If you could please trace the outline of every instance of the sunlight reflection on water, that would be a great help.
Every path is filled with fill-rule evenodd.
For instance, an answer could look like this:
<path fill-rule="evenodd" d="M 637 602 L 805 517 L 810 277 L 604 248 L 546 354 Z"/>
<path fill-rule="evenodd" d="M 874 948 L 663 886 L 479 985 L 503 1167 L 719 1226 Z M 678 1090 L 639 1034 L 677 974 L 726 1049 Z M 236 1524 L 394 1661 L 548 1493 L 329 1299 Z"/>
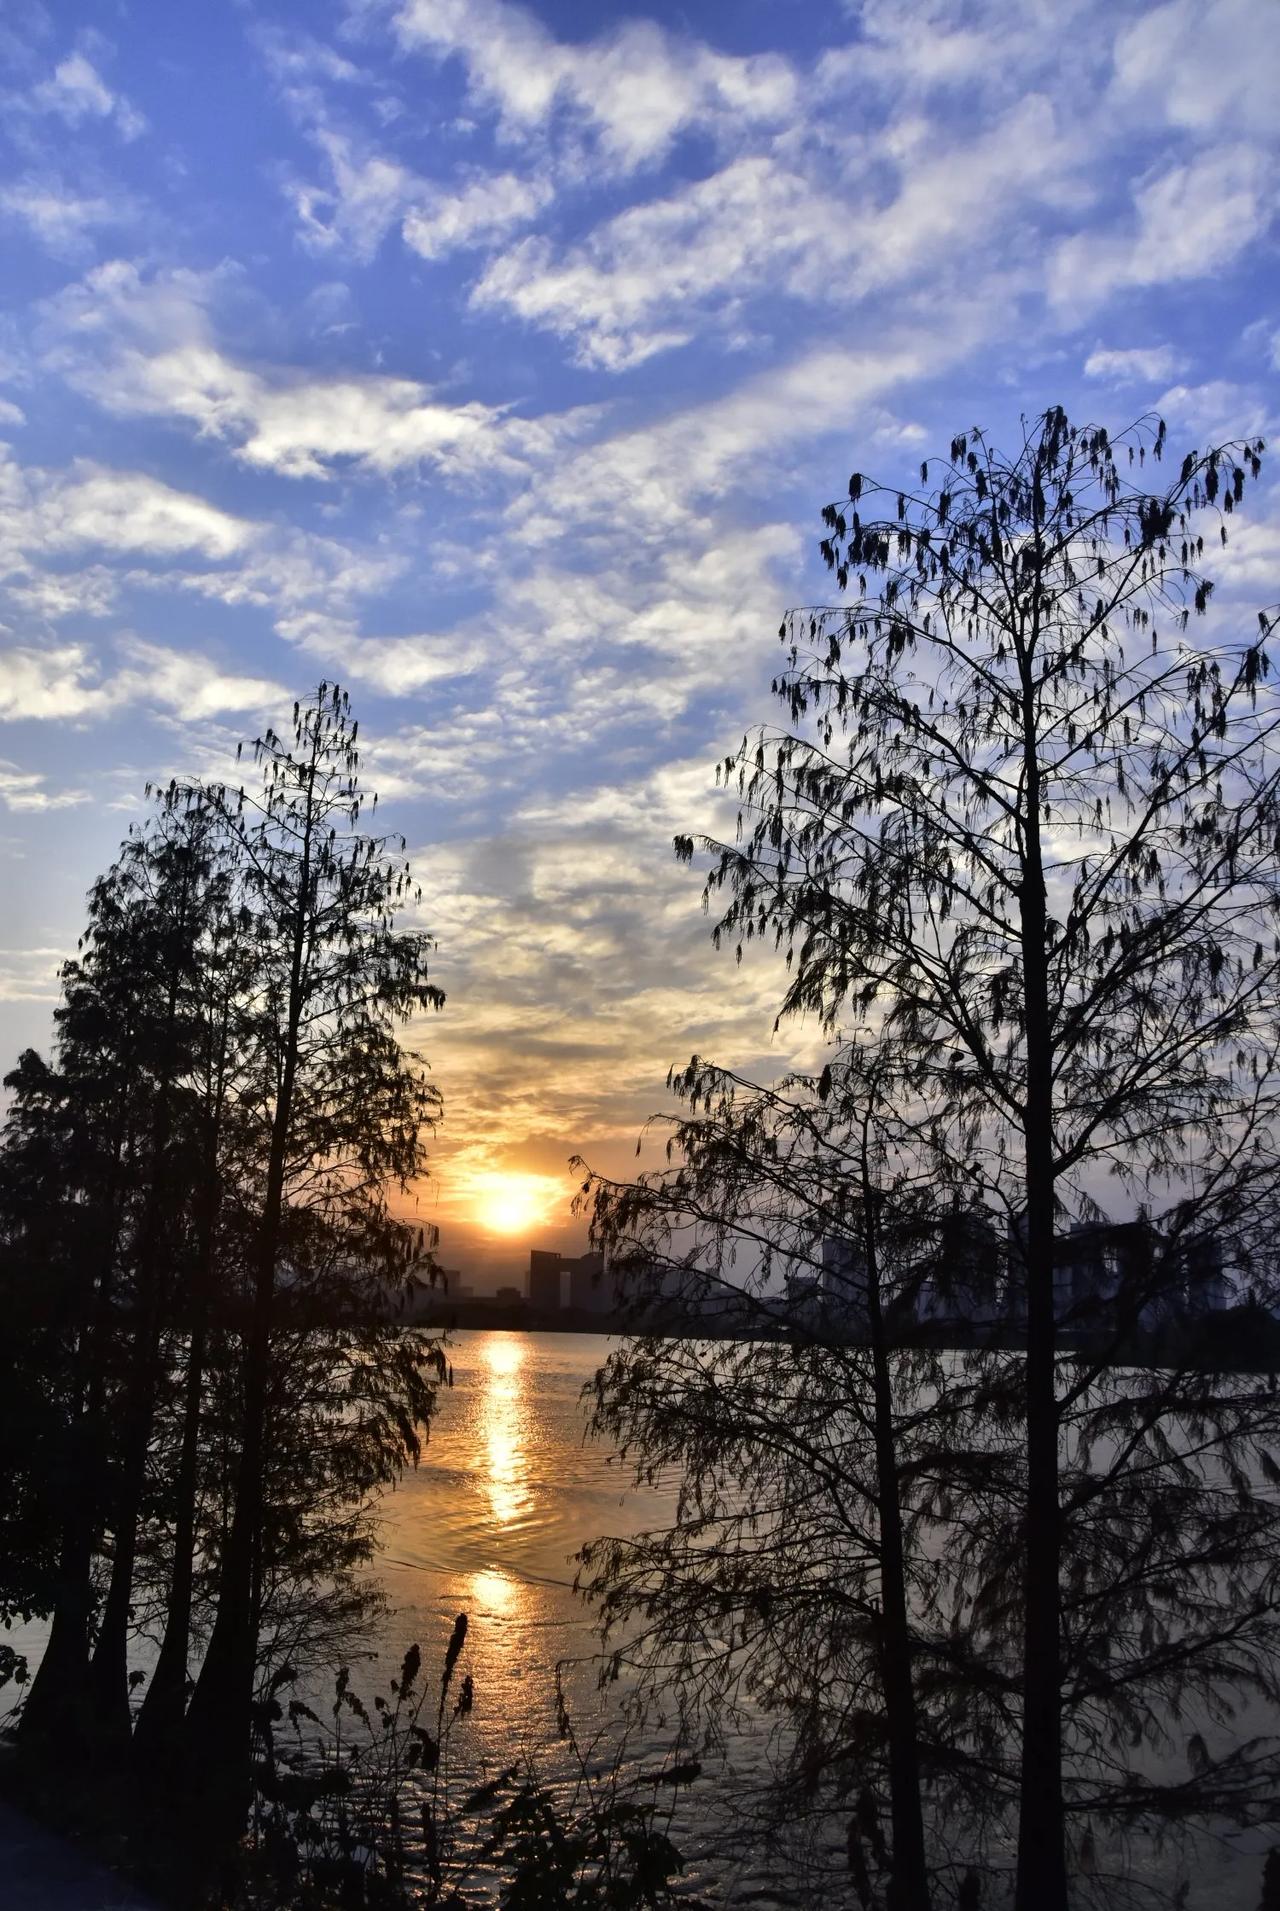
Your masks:
<path fill-rule="evenodd" d="M 470 1623 L 464 1665 L 474 1679 L 475 1708 L 458 1746 L 467 1784 L 524 1756 L 553 1786 L 568 1766 L 557 1723 L 557 1665 L 576 1730 L 588 1740 L 603 1717 L 589 1611 L 573 1591 L 574 1555 L 586 1541 L 606 1533 L 627 1533 L 666 1520 L 674 1510 L 673 1495 L 633 1487 L 629 1471 L 610 1462 L 607 1450 L 587 1438 L 582 1393 L 610 1348 L 604 1336 L 460 1332 L 451 1349 L 455 1385 L 444 1394 L 422 1462 L 388 1500 L 379 1573 L 392 1605 L 380 1642 L 380 1658 L 393 1666 L 413 1640 L 421 1644 L 429 1678 L 440 1661 L 455 1613 L 466 1610 Z M 627 1745 L 627 1764 L 654 1767 L 668 1747 L 657 1734 L 633 1738 Z"/>
<path fill-rule="evenodd" d="M 595 1646 L 589 1612 L 573 1592 L 574 1554 L 588 1539 L 664 1524 L 674 1513 L 674 1489 L 638 1488 L 602 1447 L 586 1439 L 582 1393 L 610 1348 L 604 1336 L 461 1332 L 451 1348 L 456 1385 L 444 1394 L 422 1463 L 388 1500 L 380 1574 L 392 1604 L 380 1643 L 384 1662 L 397 1662 L 411 1640 L 421 1642 L 428 1675 L 440 1662 L 455 1613 L 466 1610 L 470 1620 L 466 1665 L 475 1682 L 475 1707 L 467 1742 L 467 1762 L 489 1774 L 524 1753 L 546 1778 L 563 1758 L 556 1725 L 556 1662 L 573 1661 L 565 1682 L 575 1723 L 587 1733 L 602 1715 L 591 1656 Z M 715 1901 L 763 1907 L 787 1902 L 749 1862 L 729 1863 L 722 1846 L 713 1868 L 695 1863 L 690 1881 L 713 1890 Z M 1255 1865 L 1234 1869 L 1225 1848 L 1213 1877 L 1197 1877 L 1187 1911 L 1243 1911 L 1256 1900 Z M 748 1791 L 765 1778 L 765 1759 L 759 1742 L 744 1735 L 730 1745 L 731 1772 L 689 1794 L 688 1809 L 703 1812 L 720 1784 Z M 629 1758 L 640 1765 L 655 1763 L 668 1748 L 656 1737 L 628 1745 Z"/>
<path fill-rule="evenodd" d="M 528 1415 L 522 1371 L 524 1355 L 518 1335 L 494 1335 L 485 1338 L 481 1349 L 484 1378 L 481 1412 L 488 1470 L 488 1493 L 495 1520 L 503 1527 L 514 1525 L 529 1508 L 528 1460 L 522 1437 Z"/>
<path fill-rule="evenodd" d="M 595 1647 L 589 1612 L 573 1592 L 574 1554 L 588 1539 L 664 1524 L 674 1513 L 674 1490 L 633 1486 L 628 1469 L 611 1464 L 606 1450 L 586 1438 L 582 1393 L 610 1348 L 603 1336 L 460 1332 L 451 1347 L 456 1384 L 445 1392 L 421 1463 L 384 1502 L 383 1542 L 376 1570 L 390 1603 L 376 1643 L 379 1667 L 355 1669 L 353 1684 L 367 1695 L 397 1670 L 409 1644 L 421 1644 L 426 1682 L 436 1682 L 456 1613 L 467 1612 L 470 1624 L 463 1666 L 474 1678 L 475 1709 L 458 1741 L 458 1792 L 523 1755 L 553 1784 L 566 1759 L 557 1734 L 556 1664 L 567 1661 L 566 1690 L 575 1724 L 586 1738 L 603 1715 L 591 1657 Z M 716 1857 L 694 1862 L 686 1879 L 718 1903 L 786 1904 L 739 1844 L 735 1860 L 721 1843 Z M 1196 1879 L 1186 1911 L 1245 1911 L 1257 1902 L 1258 1859 L 1235 1863 L 1227 1841 Z M 689 1793 L 686 1808 L 696 1815 L 708 1811 L 718 1792 L 749 1791 L 764 1780 L 765 1761 L 759 1741 L 745 1734 L 730 1743 L 730 1766 Z M 3 1638 L 37 1662 L 47 1628 L 41 1623 L 15 1628 Z M 659 1734 L 626 1747 L 632 1766 L 653 1766 L 669 1747 Z M 0 1691 L 0 1718 L 18 1691 Z M 689 1853 L 699 1847 L 676 1832 L 676 1842 Z"/>

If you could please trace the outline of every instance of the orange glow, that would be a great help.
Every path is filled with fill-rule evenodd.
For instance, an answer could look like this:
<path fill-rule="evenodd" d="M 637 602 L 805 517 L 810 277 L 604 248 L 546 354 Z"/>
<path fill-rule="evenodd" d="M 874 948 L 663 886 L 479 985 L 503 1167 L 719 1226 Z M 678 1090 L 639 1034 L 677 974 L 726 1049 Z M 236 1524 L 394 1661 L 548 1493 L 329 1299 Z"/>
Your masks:
<path fill-rule="evenodd" d="M 508 1617 L 522 1605 L 523 1588 L 519 1582 L 500 1570 L 488 1568 L 471 1573 L 469 1608 L 487 1616 Z"/>
<path fill-rule="evenodd" d="M 488 1336 L 482 1344 L 485 1365 L 482 1425 L 487 1459 L 486 1484 L 493 1517 L 502 1528 L 517 1524 L 527 1512 L 530 1497 L 527 1477 L 528 1465 L 525 1443 L 527 1412 L 522 1371 L 523 1347 L 518 1336 Z"/>
<path fill-rule="evenodd" d="M 564 1199 L 563 1187 L 556 1178 L 532 1174 L 496 1172 L 475 1177 L 472 1190 L 478 1218 L 489 1231 L 500 1234 L 519 1234 L 545 1224 Z"/>

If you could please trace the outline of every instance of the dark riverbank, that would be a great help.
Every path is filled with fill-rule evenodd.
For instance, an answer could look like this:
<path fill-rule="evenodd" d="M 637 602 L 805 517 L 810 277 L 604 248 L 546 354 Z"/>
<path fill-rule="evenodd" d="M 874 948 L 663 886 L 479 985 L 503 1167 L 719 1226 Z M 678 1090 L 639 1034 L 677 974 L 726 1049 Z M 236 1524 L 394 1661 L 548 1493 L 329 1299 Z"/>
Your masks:
<path fill-rule="evenodd" d="M 158 1911 L 154 1901 L 143 1895 L 129 1877 L 34 1818 L 28 1811 L 10 1800 L 6 1758 L 0 1777 L 0 1899 L 5 1911 Z"/>
<path fill-rule="evenodd" d="M 580 1309 L 539 1310 L 522 1301 L 513 1303 L 481 1298 L 454 1300 L 432 1295 L 413 1313 L 413 1325 L 442 1329 L 609 1336 L 644 1334 L 712 1340 L 789 1340 L 855 1347 L 864 1343 L 859 1331 L 829 1322 L 794 1322 L 758 1303 L 746 1320 L 726 1312 L 694 1316 L 674 1308 L 654 1309 L 642 1314 Z M 1264 1307 L 1248 1304 L 1170 1321 L 1155 1331 L 1118 1332 L 1111 1324 L 1060 1332 L 1060 1349 L 1115 1364 L 1275 1374 L 1280 1368 L 1280 1322 Z M 1019 1324 L 940 1321 L 923 1325 L 914 1323 L 898 1335 L 898 1345 L 962 1351 L 978 1348 L 1019 1352 L 1025 1337 Z"/>

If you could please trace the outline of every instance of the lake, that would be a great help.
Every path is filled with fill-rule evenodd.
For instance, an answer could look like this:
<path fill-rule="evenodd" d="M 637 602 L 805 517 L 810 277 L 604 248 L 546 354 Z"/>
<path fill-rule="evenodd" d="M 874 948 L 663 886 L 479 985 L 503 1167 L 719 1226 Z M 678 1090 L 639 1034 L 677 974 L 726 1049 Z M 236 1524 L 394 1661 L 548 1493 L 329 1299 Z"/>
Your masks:
<path fill-rule="evenodd" d="M 353 1687 L 367 1698 L 396 1671 L 409 1643 L 422 1645 L 424 1678 L 436 1680 L 456 1613 L 465 1611 L 471 1623 L 463 1666 L 474 1679 L 475 1708 L 458 1739 L 462 1780 L 509 1765 L 523 1752 L 551 1781 L 566 1768 L 556 1724 L 556 1663 L 588 1660 L 595 1646 L 588 1610 L 573 1593 L 574 1555 L 584 1542 L 606 1533 L 631 1533 L 666 1522 L 674 1512 L 675 1488 L 634 1488 L 628 1469 L 611 1463 L 606 1449 L 587 1440 L 582 1395 L 612 1344 L 605 1336 L 471 1330 L 451 1337 L 454 1385 L 444 1391 L 421 1462 L 384 1501 L 382 1546 L 375 1569 L 390 1604 L 377 1639 L 378 1663 L 353 1667 Z M 767 1767 L 760 1735 L 744 1733 L 730 1743 L 727 1765 L 687 1793 L 674 1837 L 690 1860 L 690 1881 L 725 1904 L 785 1907 L 798 1899 L 765 1870 L 765 1861 L 721 1835 L 716 1804 L 765 1780 Z M 1225 1841 L 1205 1856 L 1184 1911 L 1256 1911 L 1261 1851 L 1273 1840 L 1259 1833 L 1238 1844 Z M 599 1721 L 601 1702 L 591 1667 L 581 1662 L 568 1684 L 573 1716 L 586 1733 Z M 629 1762 L 650 1769 L 669 1747 L 657 1734 L 628 1745 Z M 33 1625 L 7 1636 L 37 1659 L 45 1628 Z M 1171 1902 L 1159 1867 L 1146 1872 L 1155 1903 Z M 1252 1719 L 1253 1730 L 1275 1730 L 1275 1721 Z M 0 1692 L 0 1715 L 15 1692 Z"/>
<path fill-rule="evenodd" d="M 477 1755 L 494 1769 L 526 1750 L 543 1771 L 554 1770 L 556 1756 L 555 1663 L 591 1654 L 594 1643 L 588 1610 L 572 1592 L 573 1555 L 587 1539 L 663 1524 L 674 1512 L 675 1490 L 633 1487 L 629 1470 L 610 1461 L 607 1450 L 587 1439 L 582 1393 L 610 1349 L 606 1336 L 465 1331 L 451 1339 L 455 1386 L 444 1392 L 422 1463 L 387 1500 L 380 1577 L 394 1608 L 384 1634 L 388 1662 L 415 1640 L 422 1644 L 426 1672 L 439 1664 L 454 1616 L 465 1610 L 472 1624 L 467 1647 L 476 1690 L 473 1743 Z M 721 1784 L 739 1788 L 763 1782 L 766 1770 L 761 1743 L 746 1734 L 730 1744 L 731 1772 L 688 1794 L 685 1841 L 693 1877 L 723 1901 L 761 1906 L 794 1902 L 788 1890 L 719 1836 L 708 1809 Z M 1261 1852 L 1271 1840 L 1260 1834 L 1205 1854 L 1184 1911 L 1256 1911 Z M 583 1670 L 570 1686 L 574 1707 L 589 1716 L 597 1702 L 592 1677 Z M 640 1764 L 667 1749 L 657 1738 L 630 1748 Z M 1166 1902 L 1162 1867 L 1142 1868 L 1158 1902 Z M 1275 1729 L 1274 1722 L 1255 1720 L 1253 1729 Z"/>
<path fill-rule="evenodd" d="M 556 1665 L 563 1660 L 579 1661 L 565 1683 L 575 1724 L 587 1734 L 603 1717 L 591 1658 L 596 1647 L 588 1609 L 573 1592 L 574 1554 L 583 1543 L 604 1533 L 632 1533 L 673 1516 L 676 1492 L 632 1486 L 629 1470 L 610 1461 L 607 1449 L 587 1439 L 582 1394 L 610 1350 L 607 1336 L 460 1330 L 450 1340 L 455 1384 L 443 1392 L 421 1463 L 384 1502 L 383 1544 L 376 1570 L 392 1606 L 383 1630 L 379 1676 L 393 1672 L 410 1642 L 422 1644 L 425 1676 L 436 1677 L 455 1614 L 466 1611 L 470 1624 L 464 1663 L 474 1679 L 475 1708 L 463 1740 L 467 1763 L 493 1772 L 525 1753 L 540 1772 L 554 1778 L 566 1761 L 556 1733 Z M 750 1893 L 755 1905 L 786 1904 L 789 1894 L 772 1892 L 756 1864 L 721 1848 L 705 1803 L 685 1844 L 692 1880 Z M 762 1746 L 743 1740 L 730 1753 L 735 1785 L 763 1779 Z M 655 1735 L 628 1743 L 628 1765 L 653 1767 L 669 1746 Z M 353 1685 L 369 1684 L 373 1675 L 356 1670 Z"/>
<path fill-rule="evenodd" d="M 443 1391 L 422 1461 L 386 1500 L 378 1574 L 395 1609 L 386 1646 L 394 1654 L 415 1638 L 422 1644 L 427 1672 L 440 1660 L 454 1615 L 465 1610 L 471 1623 L 467 1650 L 476 1690 L 475 1728 L 500 1760 L 554 1736 L 554 1668 L 557 1660 L 589 1649 L 587 1611 L 572 1590 L 573 1554 L 585 1540 L 605 1531 L 632 1530 L 671 1511 L 661 1494 L 629 1492 L 627 1476 L 597 1444 L 586 1441 L 581 1395 L 609 1348 L 604 1336 L 459 1332 L 450 1343 L 455 1385 Z"/>

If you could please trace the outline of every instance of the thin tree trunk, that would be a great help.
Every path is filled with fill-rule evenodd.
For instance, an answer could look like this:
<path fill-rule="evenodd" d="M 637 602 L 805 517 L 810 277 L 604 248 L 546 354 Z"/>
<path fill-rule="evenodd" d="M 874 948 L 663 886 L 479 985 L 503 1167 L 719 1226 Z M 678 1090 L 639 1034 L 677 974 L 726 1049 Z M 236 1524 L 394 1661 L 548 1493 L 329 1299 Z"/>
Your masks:
<path fill-rule="evenodd" d="M 1027 1443 L 1027 1493 L 1024 1560 L 1023 1721 L 1015 1911 L 1066 1911 L 1067 1897 L 1061 1751 L 1059 1428 L 1055 1370 L 1054 1203 L 1052 1060 L 1046 948 L 1046 897 L 1040 837 L 1040 790 L 1032 680 L 1033 647 L 1024 667 L 1025 837 L 1020 929 L 1025 1001 L 1026 1083 L 1024 1126 L 1026 1214 L 1024 1243 L 1027 1325 L 1025 1404 Z"/>
<path fill-rule="evenodd" d="M 109 1238 L 76 1351 L 75 1417 L 66 1440 L 67 1476 L 63 1486 L 66 1497 L 54 1609 L 49 1638 L 19 1717 L 19 1741 L 25 1753 L 41 1756 L 54 1751 L 60 1759 L 87 1757 L 92 1744 L 89 1684 L 89 1635 L 92 1613 L 92 1568 L 95 1532 L 104 1496 L 104 1351 L 114 1286 L 119 1227 L 119 1180 L 124 1141 L 123 1125 L 116 1135 L 108 1190 Z"/>
<path fill-rule="evenodd" d="M 206 1061 L 207 1118 L 205 1123 L 196 1266 L 191 1294 L 191 1322 L 184 1395 L 183 1428 L 175 1490 L 173 1561 L 161 1649 L 135 1727 L 135 1755 L 153 1770 L 164 1760 L 180 1759 L 181 1733 L 186 1707 L 193 1591 L 199 1468 L 199 1451 L 208 1332 L 221 1197 L 219 1166 L 230 1032 L 230 999 L 224 992 L 215 1022 L 211 1019 Z"/>
<path fill-rule="evenodd" d="M 270 1345 L 270 1291 L 259 1285 L 245 1358 L 245 1384 L 241 1442 L 232 1518 L 221 1562 L 216 1619 L 185 1722 L 190 1771 L 199 1773 L 207 1811 L 207 1827 L 217 1843 L 237 1836 L 248 1804 L 253 1690 L 257 1645 L 252 1600 L 253 1562 L 257 1529 L 261 1523 L 266 1364 Z"/>
<path fill-rule="evenodd" d="M 133 1733 L 135 1756 L 152 1767 L 176 1752 L 186 1707 L 191 1615 L 193 1597 L 196 1509 L 207 1326 L 203 1316 L 193 1324 L 187 1362 L 182 1439 L 175 1488 L 174 1552 L 162 1645 Z"/>
<path fill-rule="evenodd" d="M 172 1092 L 175 1068 L 174 1045 L 189 892 L 182 892 L 177 920 L 178 944 L 170 947 L 166 1008 L 161 1028 L 161 1068 L 150 1138 L 150 1178 L 140 1240 L 136 1286 L 137 1324 L 114 1519 L 114 1555 L 108 1593 L 91 1664 L 91 1700 L 103 1751 L 124 1755 L 132 1728 L 128 1659 L 128 1642 L 139 1517 L 145 1485 L 148 1453 L 154 1420 L 163 1311 L 161 1292 L 161 1219 L 167 1184 L 167 1157 L 172 1130 Z"/>
<path fill-rule="evenodd" d="M 892 1383 L 884 1325 L 874 1199 L 864 1123 L 862 1149 L 863 1208 L 867 1278 L 868 1332 L 873 1360 L 874 1430 L 880 1538 L 881 1656 L 888 1750 L 892 1843 L 892 1866 L 887 1911 L 929 1911 L 930 1899 L 920 1787 L 917 1724 L 912 1667 Z"/>
<path fill-rule="evenodd" d="M 126 1432 L 114 1516 L 114 1548 L 110 1580 L 88 1676 L 95 1735 L 99 1750 L 110 1758 L 125 1755 L 132 1730 L 128 1659 L 128 1641 L 139 1518 L 153 1418 L 153 1400 L 136 1400 Z"/>

